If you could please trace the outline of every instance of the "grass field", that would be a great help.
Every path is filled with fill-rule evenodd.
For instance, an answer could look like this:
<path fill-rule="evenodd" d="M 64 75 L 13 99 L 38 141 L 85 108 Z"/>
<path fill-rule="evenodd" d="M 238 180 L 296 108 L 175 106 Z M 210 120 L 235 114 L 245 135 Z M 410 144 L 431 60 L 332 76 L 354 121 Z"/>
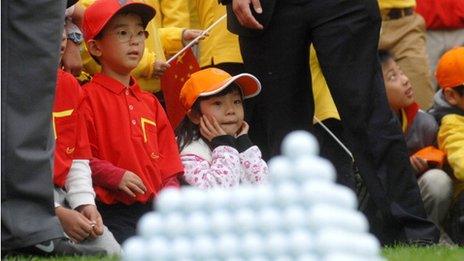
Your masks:
<path fill-rule="evenodd" d="M 395 261 L 464 261 L 464 248 L 439 246 L 425 247 L 397 246 L 399 247 L 394 247 L 384 248 L 382 252 L 383 256 L 388 260 Z M 118 260 L 117 258 L 103 257 L 64 257 L 46 258 L 26 256 L 18 256 L 14 257 L 9 257 L 4 260 L 34 260 L 38 261 L 43 260 L 54 260 L 58 261 L 73 260 L 78 260 L 95 261 L 99 260 L 108 261 L 114 261 Z"/>

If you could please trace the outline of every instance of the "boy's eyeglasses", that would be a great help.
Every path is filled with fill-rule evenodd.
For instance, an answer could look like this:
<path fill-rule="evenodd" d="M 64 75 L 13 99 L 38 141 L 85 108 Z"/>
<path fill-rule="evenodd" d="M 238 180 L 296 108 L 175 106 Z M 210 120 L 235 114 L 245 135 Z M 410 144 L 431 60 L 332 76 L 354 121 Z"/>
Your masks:
<path fill-rule="evenodd" d="M 149 36 L 149 32 L 145 30 L 141 30 L 135 33 L 124 30 L 119 30 L 121 31 L 117 31 L 116 34 L 117 38 L 120 43 L 126 43 L 130 41 L 131 39 L 137 42 L 139 42 L 143 41 Z"/>

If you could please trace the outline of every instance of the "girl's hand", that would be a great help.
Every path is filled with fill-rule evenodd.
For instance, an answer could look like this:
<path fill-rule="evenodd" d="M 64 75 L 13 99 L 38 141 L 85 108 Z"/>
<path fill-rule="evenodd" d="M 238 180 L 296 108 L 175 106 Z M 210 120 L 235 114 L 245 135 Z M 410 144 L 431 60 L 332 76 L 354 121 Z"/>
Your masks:
<path fill-rule="evenodd" d="M 415 156 L 410 156 L 410 160 L 411 164 L 414 169 L 416 173 L 416 174 L 420 174 L 424 172 L 429 168 L 426 160 L 423 159 L 419 157 Z"/>
<path fill-rule="evenodd" d="M 214 138 L 220 136 L 227 135 L 227 134 L 221 127 L 215 118 L 213 117 L 209 120 L 207 116 L 203 115 L 200 120 L 200 132 L 204 138 L 205 137 L 208 141 L 210 141 Z"/>
<path fill-rule="evenodd" d="M 249 128 L 249 126 L 246 121 L 243 121 L 242 125 L 238 133 L 237 133 L 236 137 L 238 137 L 242 135 L 248 134 Z"/>
<path fill-rule="evenodd" d="M 158 60 L 156 61 L 155 61 L 154 65 L 153 78 L 157 79 L 157 78 L 161 77 L 164 73 L 170 66 L 170 64 L 159 60 Z"/>

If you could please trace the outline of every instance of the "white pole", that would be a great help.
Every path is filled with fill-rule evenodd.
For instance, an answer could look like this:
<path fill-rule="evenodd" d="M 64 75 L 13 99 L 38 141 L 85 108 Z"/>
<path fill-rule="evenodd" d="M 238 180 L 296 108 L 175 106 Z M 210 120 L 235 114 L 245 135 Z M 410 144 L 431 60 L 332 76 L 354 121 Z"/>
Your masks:
<path fill-rule="evenodd" d="M 332 131 L 315 116 L 314 117 L 314 118 L 325 130 L 336 142 L 340 145 L 351 158 L 354 163 L 354 158 L 352 153 L 351 152 L 338 138 Z"/>
<path fill-rule="evenodd" d="M 174 60 L 181 54 L 187 50 L 189 48 L 196 43 L 208 33 L 213 28 L 220 22 L 227 17 L 227 14 L 225 14 L 206 29 L 197 37 L 193 40 L 177 53 L 168 60 L 167 63 L 171 63 Z"/>

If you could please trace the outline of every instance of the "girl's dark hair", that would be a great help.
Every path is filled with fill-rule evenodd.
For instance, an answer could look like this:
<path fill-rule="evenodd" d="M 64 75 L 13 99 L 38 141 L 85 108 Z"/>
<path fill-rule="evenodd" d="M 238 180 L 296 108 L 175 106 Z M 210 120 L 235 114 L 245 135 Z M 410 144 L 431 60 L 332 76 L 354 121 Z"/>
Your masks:
<path fill-rule="evenodd" d="M 177 142 L 179 147 L 179 151 L 181 151 L 188 145 L 195 140 L 199 139 L 201 134 L 200 135 L 199 126 L 195 124 L 191 121 L 187 115 L 186 115 L 175 130 L 175 134 L 177 138 Z M 196 113 L 199 115 L 201 115 L 200 105 L 201 101 L 207 100 L 216 97 L 224 96 L 230 93 L 237 91 L 241 94 L 243 100 L 243 95 L 239 86 L 235 83 L 231 83 L 230 85 L 220 92 L 216 94 L 210 96 L 200 97 L 194 102 L 191 109 L 192 113 Z"/>
<path fill-rule="evenodd" d="M 380 63 L 383 64 L 388 60 L 390 59 L 394 59 L 392 55 L 389 51 L 385 50 L 378 50 L 378 55 Z"/>

